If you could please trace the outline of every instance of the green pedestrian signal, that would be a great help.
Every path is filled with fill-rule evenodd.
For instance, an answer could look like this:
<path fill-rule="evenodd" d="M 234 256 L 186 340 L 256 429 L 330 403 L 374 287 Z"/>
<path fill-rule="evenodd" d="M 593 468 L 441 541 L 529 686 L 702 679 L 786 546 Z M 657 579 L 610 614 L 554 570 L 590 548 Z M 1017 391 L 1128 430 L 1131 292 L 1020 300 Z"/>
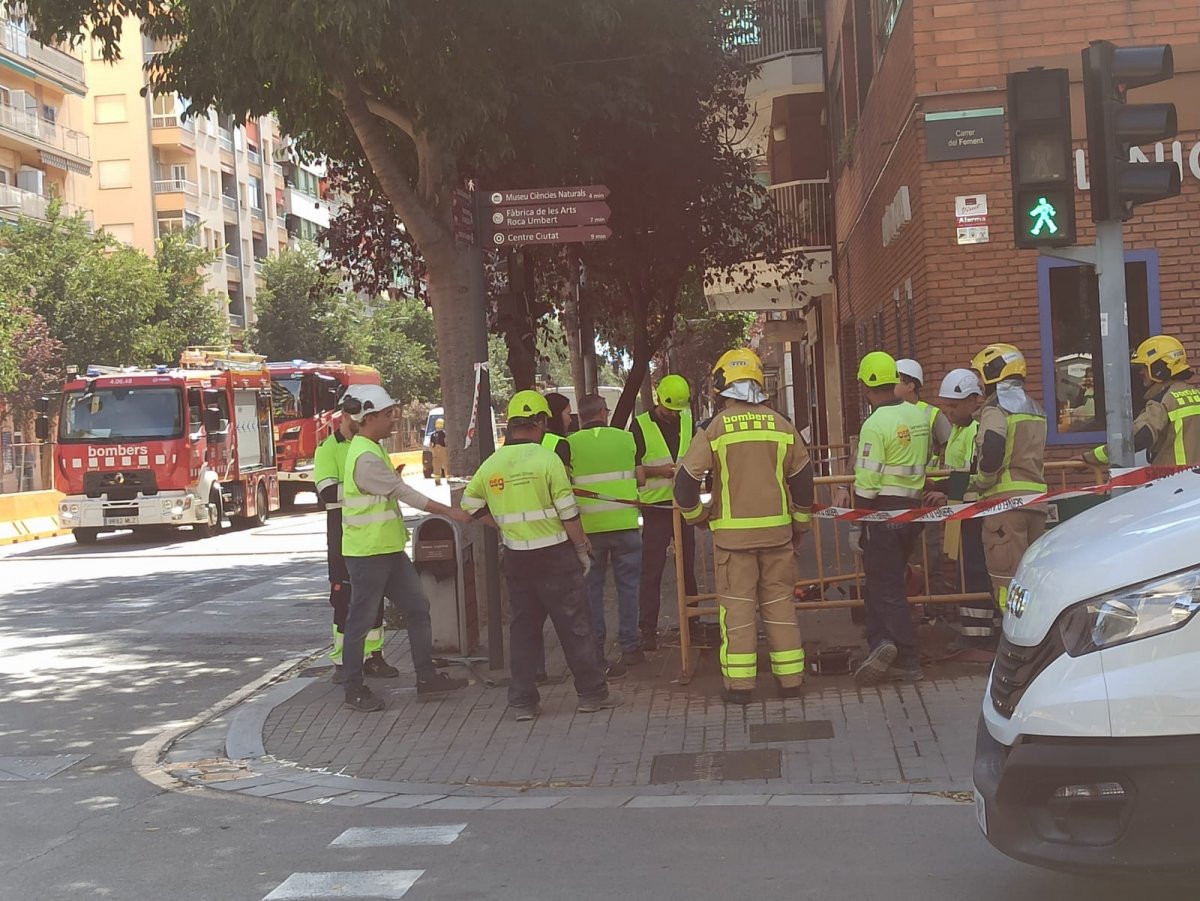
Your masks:
<path fill-rule="evenodd" d="M 1029 235 L 1036 237 L 1041 236 L 1044 228 L 1048 237 L 1058 233 L 1058 226 L 1055 221 L 1057 213 L 1053 205 L 1048 202 L 1047 197 L 1038 197 L 1038 203 L 1028 212 L 1028 216 L 1035 219 L 1033 226 L 1029 229 Z"/>

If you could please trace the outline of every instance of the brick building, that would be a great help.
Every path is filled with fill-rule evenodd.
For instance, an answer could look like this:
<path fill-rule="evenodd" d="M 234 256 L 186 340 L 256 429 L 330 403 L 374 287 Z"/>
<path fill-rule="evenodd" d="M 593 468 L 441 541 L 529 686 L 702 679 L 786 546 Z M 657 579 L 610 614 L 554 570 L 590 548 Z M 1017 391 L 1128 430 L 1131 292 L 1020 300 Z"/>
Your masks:
<path fill-rule="evenodd" d="M 1137 209 L 1126 230 L 1129 330 L 1132 344 L 1159 330 L 1177 335 L 1200 359 L 1200 267 L 1195 260 L 1200 228 L 1200 7 L 1167 0 L 1061 0 L 1053 4 L 1014 0 L 828 0 L 824 11 L 826 76 L 835 209 L 834 276 L 846 434 L 856 433 L 864 409 L 855 386 L 855 364 L 863 352 L 878 348 L 922 361 L 933 393 L 946 370 L 963 365 L 988 341 L 1008 341 L 1021 347 L 1029 360 L 1031 389 L 1051 413 L 1051 441 L 1058 455 L 1073 454 L 1103 438 L 1104 423 L 1097 288 L 1092 270 L 1015 249 L 1004 116 L 1006 73 L 1034 66 L 1067 67 L 1071 75 L 1079 243 L 1093 241 L 1084 159 L 1084 110 L 1080 53 L 1090 40 L 1107 39 L 1119 45 L 1172 43 L 1177 75 L 1169 82 L 1135 91 L 1132 101 L 1172 101 L 1178 106 L 1179 136 L 1171 143 L 1143 148 L 1144 158 L 1174 160 L 1182 167 L 1183 189 L 1180 197 Z M 977 212 L 985 199 L 986 231 L 959 228 L 958 214 Z"/>

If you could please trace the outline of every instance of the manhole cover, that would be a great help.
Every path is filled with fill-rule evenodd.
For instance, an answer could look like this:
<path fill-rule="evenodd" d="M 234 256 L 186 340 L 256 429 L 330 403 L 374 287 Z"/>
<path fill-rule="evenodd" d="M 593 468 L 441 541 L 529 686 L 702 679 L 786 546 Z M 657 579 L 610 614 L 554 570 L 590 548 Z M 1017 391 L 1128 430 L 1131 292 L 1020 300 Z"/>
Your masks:
<path fill-rule="evenodd" d="M 758 724 L 750 726 L 750 741 L 755 743 L 801 741 L 828 739 L 834 738 L 833 722 L 826 720 Z"/>
<path fill-rule="evenodd" d="M 650 783 L 655 784 L 701 781 L 727 781 L 780 778 L 781 774 L 781 751 L 774 749 L 758 750 L 728 751 L 655 755 L 653 759 Z"/>
<path fill-rule="evenodd" d="M 30 757 L 0 757 L 0 781 L 35 781 L 48 779 L 85 759 L 89 755 L 69 755 L 64 754 Z"/>

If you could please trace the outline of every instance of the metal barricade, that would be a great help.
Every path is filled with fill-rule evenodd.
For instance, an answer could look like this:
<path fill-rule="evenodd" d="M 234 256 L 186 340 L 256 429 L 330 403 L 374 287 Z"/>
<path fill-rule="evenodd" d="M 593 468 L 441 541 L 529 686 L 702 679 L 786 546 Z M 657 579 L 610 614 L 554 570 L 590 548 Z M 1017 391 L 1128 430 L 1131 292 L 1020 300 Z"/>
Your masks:
<path fill-rule="evenodd" d="M 804 576 L 796 582 L 796 610 L 808 611 L 863 608 L 864 578 L 858 555 L 850 548 L 848 540 L 849 524 L 838 520 L 813 517 L 810 541 L 806 540 L 798 564 L 801 572 L 815 572 L 815 576 Z M 692 675 L 690 622 L 702 616 L 717 616 L 714 565 L 709 541 L 696 540 L 697 595 L 687 595 L 682 550 L 682 517 L 677 507 L 674 512 L 674 545 L 677 602 L 680 634 L 681 671 L 680 682 L 686 685 Z M 991 592 L 966 592 L 964 554 L 957 553 L 957 590 L 944 590 L 946 583 L 932 576 L 930 542 L 927 538 L 920 543 L 921 591 L 907 597 L 910 605 L 956 604 L 991 600 Z M 1104 471 L 1077 461 L 1053 461 L 1045 464 L 1047 482 L 1052 489 L 1088 484 L 1104 484 Z M 848 507 L 854 478 L 852 474 L 818 476 L 814 479 L 817 505 Z M 936 535 L 940 540 L 931 542 L 940 549 L 944 545 L 946 523 L 926 523 L 926 533 Z M 832 585 L 845 597 L 828 600 L 827 591 Z M 929 474 L 935 478 L 949 476 L 949 471 L 932 470 Z M 942 555 L 939 549 L 937 562 L 941 563 Z"/>

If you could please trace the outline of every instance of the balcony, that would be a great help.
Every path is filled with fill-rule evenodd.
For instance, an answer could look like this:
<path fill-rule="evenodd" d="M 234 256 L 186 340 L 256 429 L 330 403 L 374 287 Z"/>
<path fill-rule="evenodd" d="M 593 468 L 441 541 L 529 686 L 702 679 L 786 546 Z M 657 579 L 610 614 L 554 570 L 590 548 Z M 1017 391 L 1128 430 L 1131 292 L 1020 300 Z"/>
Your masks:
<path fill-rule="evenodd" d="M 247 149 L 247 157 L 250 164 L 261 166 L 262 162 L 262 156 L 258 151 Z"/>
<path fill-rule="evenodd" d="M 0 216 L 12 220 L 24 217 L 42 220 L 47 218 L 51 198 L 13 186 L 0 184 Z M 81 209 L 72 204 L 60 202 L 60 215 L 68 217 L 83 213 L 89 231 L 93 231 L 94 227 L 91 211 Z"/>
<path fill-rule="evenodd" d="M 240 257 L 228 253 L 224 255 L 224 260 L 227 267 L 231 270 L 240 271 Z"/>
<path fill-rule="evenodd" d="M 179 147 L 194 149 L 195 145 L 195 128 L 192 120 L 185 120 L 174 114 L 169 115 L 152 115 L 152 125 L 151 140 L 153 146 L 166 148 Z"/>
<path fill-rule="evenodd" d="M 176 217 L 158 217 L 157 222 L 157 237 L 161 239 L 171 234 L 183 233 L 197 221 L 183 216 Z M 197 247 L 201 246 L 199 235 L 194 232 L 188 240 L 188 244 Z"/>
<path fill-rule="evenodd" d="M 264 261 L 260 259 L 255 259 L 253 265 L 254 272 L 259 275 L 263 274 L 264 265 Z"/>
<path fill-rule="evenodd" d="M 43 74 L 73 93 L 82 96 L 86 94 L 86 87 L 83 62 L 69 53 L 43 44 L 29 37 L 23 20 L 11 21 L 7 9 L 0 9 L 0 20 L 3 24 L 3 51 L 9 55 L 17 57 L 32 63 L 39 74 Z"/>
<path fill-rule="evenodd" d="M 229 313 L 228 315 L 230 327 L 241 329 L 245 328 L 245 317 L 239 314 Z"/>
<path fill-rule="evenodd" d="M 745 63 L 757 67 L 757 74 L 747 87 L 747 96 L 760 103 L 791 93 L 824 90 L 823 46 L 824 42 L 823 22 L 817 0 L 749 0 L 738 7 L 739 20 L 742 24 L 741 32 L 733 42 L 733 50 Z"/>
<path fill-rule="evenodd" d="M 803 284 L 789 283 L 776 268 L 760 260 L 749 261 L 744 268 L 754 273 L 754 286 L 747 291 L 744 278 L 736 275 L 732 282 L 715 281 L 704 288 L 709 310 L 722 311 L 804 310 L 815 298 L 831 293 L 833 229 L 831 219 L 831 187 L 828 179 L 794 181 L 770 186 L 769 191 L 787 251 L 802 254 L 811 264 L 804 277 Z"/>
<path fill-rule="evenodd" d="M 87 135 L 68 129 L 28 111 L 5 104 L 0 104 L 0 130 L 16 136 L 39 149 L 48 147 L 68 155 L 74 159 L 60 161 L 70 165 L 58 165 L 57 168 L 68 168 L 81 174 L 91 174 L 90 140 Z M 49 164 L 56 165 L 55 160 L 46 160 Z"/>

